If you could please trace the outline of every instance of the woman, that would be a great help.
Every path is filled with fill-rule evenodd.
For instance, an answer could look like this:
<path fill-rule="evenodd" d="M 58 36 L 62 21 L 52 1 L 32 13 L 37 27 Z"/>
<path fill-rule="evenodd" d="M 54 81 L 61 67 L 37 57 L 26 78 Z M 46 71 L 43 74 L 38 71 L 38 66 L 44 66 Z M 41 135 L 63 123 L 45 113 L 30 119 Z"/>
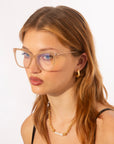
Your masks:
<path fill-rule="evenodd" d="M 109 104 L 106 100 L 104 94 L 104 90 L 107 97 L 107 92 L 103 84 L 101 75 L 99 71 L 95 53 L 94 45 L 92 35 L 88 25 L 86 21 L 82 15 L 77 11 L 71 8 L 64 6 L 58 6 L 56 7 L 45 7 L 41 8 L 34 13 L 26 22 L 22 28 L 20 32 L 20 38 L 24 46 L 20 49 L 16 48 L 14 51 L 17 64 L 21 67 L 25 68 L 27 75 L 31 85 L 32 90 L 37 96 L 36 100 L 34 104 L 32 113 L 24 122 L 21 129 L 22 139 L 23 137 L 24 144 L 83 144 L 114 144 L 114 110 L 113 112 L 114 107 Z"/>

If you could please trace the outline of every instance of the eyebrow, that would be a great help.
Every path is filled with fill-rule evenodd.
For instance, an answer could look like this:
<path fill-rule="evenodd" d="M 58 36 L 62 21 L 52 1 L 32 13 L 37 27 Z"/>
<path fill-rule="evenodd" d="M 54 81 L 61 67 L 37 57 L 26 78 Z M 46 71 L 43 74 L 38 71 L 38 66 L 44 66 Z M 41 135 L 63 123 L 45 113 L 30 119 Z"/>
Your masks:
<path fill-rule="evenodd" d="M 53 48 L 41 48 L 43 49 L 39 49 L 39 51 L 43 51 L 50 50 L 55 50 L 59 51 L 57 49 Z M 22 47 L 22 48 L 28 50 L 29 52 L 29 49 L 27 47 L 23 46 Z"/>

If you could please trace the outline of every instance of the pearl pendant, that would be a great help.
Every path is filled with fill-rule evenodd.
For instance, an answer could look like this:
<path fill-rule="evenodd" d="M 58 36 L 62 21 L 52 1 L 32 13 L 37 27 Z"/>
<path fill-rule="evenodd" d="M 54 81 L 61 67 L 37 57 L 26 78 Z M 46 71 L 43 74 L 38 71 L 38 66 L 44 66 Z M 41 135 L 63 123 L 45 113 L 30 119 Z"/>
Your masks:
<path fill-rule="evenodd" d="M 55 131 L 54 133 L 60 136 L 63 136 L 63 134 Z"/>

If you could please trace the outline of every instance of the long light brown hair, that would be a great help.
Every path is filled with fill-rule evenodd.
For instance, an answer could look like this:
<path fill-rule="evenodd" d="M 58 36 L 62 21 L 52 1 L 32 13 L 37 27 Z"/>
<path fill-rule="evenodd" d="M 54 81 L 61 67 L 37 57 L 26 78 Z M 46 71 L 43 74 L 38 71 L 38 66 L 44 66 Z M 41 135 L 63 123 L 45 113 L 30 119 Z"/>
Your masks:
<path fill-rule="evenodd" d="M 112 106 L 108 104 L 104 95 L 104 91 L 106 96 L 107 96 L 107 92 L 103 84 L 102 78 L 98 68 L 97 60 L 96 60 L 94 44 L 92 35 L 88 25 L 84 17 L 77 11 L 71 8 L 64 6 L 59 6 L 55 7 L 45 7 L 41 8 L 31 15 L 22 28 L 20 32 L 20 38 L 22 42 L 27 31 L 31 29 L 42 30 L 48 31 L 56 35 L 60 42 L 64 45 L 68 46 L 68 48 L 72 51 L 77 51 L 77 52 L 76 56 L 86 52 L 88 60 L 88 61 L 86 65 L 82 71 L 81 72 L 81 76 L 75 80 L 75 90 L 77 99 L 76 112 L 76 131 L 78 135 L 79 139 L 82 144 L 94 144 L 95 139 L 96 123 L 96 117 L 98 113 L 97 108 L 95 107 L 98 102 L 109 107 L 111 107 Z M 35 126 L 38 130 L 42 137 L 44 137 L 48 144 L 51 144 L 46 123 L 46 121 L 48 117 L 47 110 L 47 106 L 48 100 L 46 95 L 39 95 L 36 99 L 36 100 L 33 107 L 34 121 Z"/>

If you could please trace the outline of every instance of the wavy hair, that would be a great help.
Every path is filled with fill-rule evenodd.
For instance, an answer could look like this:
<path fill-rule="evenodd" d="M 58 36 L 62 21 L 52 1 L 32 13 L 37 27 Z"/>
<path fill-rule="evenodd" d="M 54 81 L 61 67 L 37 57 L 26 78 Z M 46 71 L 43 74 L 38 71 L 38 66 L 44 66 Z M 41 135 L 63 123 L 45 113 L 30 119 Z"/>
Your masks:
<path fill-rule="evenodd" d="M 75 118 L 76 116 L 76 131 L 78 135 L 79 139 L 82 144 L 94 144 L 95 140 L 96 122 L 96 117 L 98 113 L 96 106 L 96 103 L 100 103 L 109 107 L 111 107 L 111 105 L 107 103 L 104 93 L 104 91 L 107 98 L 107 92 L 103 84 L 102 78 L 99 70 L 95 54 L 95 50 L 94 45 L 92 34 L 88 25 L 88 24 L 83 16 L 77 11 L 71 8 L 64 6 L 59 6 L 55 7 L 44 7 L 39 9 L 34 13 L 33 13 L 23 26 L 20 32 L 20 38 L 22 42 L 23 42 L 26 32 L 31 29 L 42 30 L 48 31 L 56 35 L 59 40 L 63 45 L 68 46 L 68 48 L 72 51 L 77 51 L 76 57 L 77 55 L 83 54 L 81 53 L 86 53 L 88 60 L 87 64 L 81 72 L 81 76 L 75 80 L 75 90 L 77 98 L 76 113 Z M 38 130 L 41 136 L 46 140 L 48 144 L 51 144 L 46 123 L 46 121 L 48 117 L 48 113 L 47 106 L 48 100 L 47 95 L 39 95 L 36 99 L 36 100 L 33 107 L 34 121 L 35 126 Z"/>

